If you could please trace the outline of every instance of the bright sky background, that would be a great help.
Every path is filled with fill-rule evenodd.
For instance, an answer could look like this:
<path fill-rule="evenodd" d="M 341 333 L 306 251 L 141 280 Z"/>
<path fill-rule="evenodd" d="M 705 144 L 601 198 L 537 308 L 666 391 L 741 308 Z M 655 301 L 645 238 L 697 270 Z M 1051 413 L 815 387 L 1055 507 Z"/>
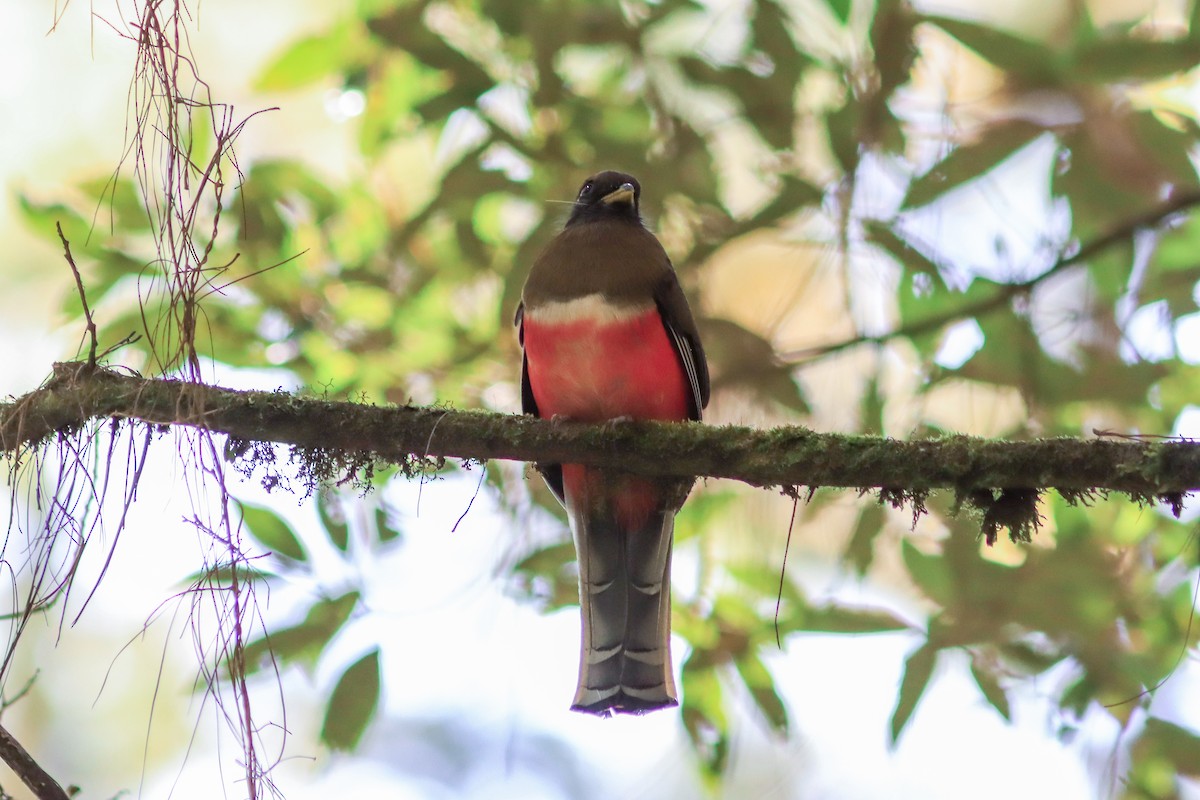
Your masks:
<path fill-rule="evenodd" d="M 547 616 L 505 595 L 501 566 L 513 557 L 517 533 L 484 493 L 455 532 L 450 531 L 475 492 L 477 472 L 441 482 L 392 485 L 386 496 L 404 516 L 404 543 L 386 558 L 347 564 L 328 558 L 328 579 L 353 571 L 367 577 L 369 614 L 355 620 L 313 677 L 290 671 L 284 680 L 292 742 L 274 779 L 286 797 L 500 798 L 563 797 L 687 798 L 700 793 L 677 711 L 603 721 L 567 711 L 578 665 L 578 617 L 574 608 Z M 793 637 L 772 661 L 796 727 L 791 741 L 771 741 L 746 701 L 736 727 L 730 797 L 827 798 L 831 800 L 1108 797 L 1112 786 L 1097 794 L 1085 766 L 1100 776 L 1114 773 L 1112 726 L 1099 722 L 1068 747 L 1052 737 L 1056 723 L 1040 696 L 1052 683 L 1014 697 L 1015 724 L 1008 725 L 982 700 L 961 657 L 946 657 L 895 753 L 887 751 L 886 733 L 904 658 L 919 637 L 899 635 Z M 235 753 L 211 710 L 188 693 L 194 649 L 183 612 L 167 601 L 198 564 L 199 535 L 180 520 L 192 510 L 167 437 L 156 453 L 110 573 L 78 627 L 28 645 L 40 669 L 39 693 L 4 719 L 54 774 L 84 786 L 86 799 L 139 790 L 141 750 L 157 739 L 195 743 L 143 777 L 142 798 L 240 796 Z M 131 49 L 98 23 L 90 34 L 86 3 L 72 3 L 58 32 L 42 37 L 52 21 L 51 3 L 11 0 L 0 11 L 0 230 L 7 245 L 0 305 L 1 392 L 19 394 L 41 383 L 52 361 L 72 349 L 75 332 L 60 329 L 57 308 L 70 276 L 49 245 L 20 230 L 13 218 L 13 188 L 48 197 L 73 182 L 108 170 L 121 151 Z M 349 131 L 320 92 L 263 100 L 246 89 L 258 66 L 282 44 L 335 12 L 316 0 L 203 0 L 194 46 L 213 89 L 245 111 L 277 103 L 284 107 L 254 125 L 240 143 L 243 160 L 285 141 L 294 152 L 321 157 L 330 175 L 348 167 L 337 146 Z M 383 647 L 386 707 L 356 757 L 332 757 L 314 743 L 330 679 L 375 643 Z M 921 610 L 830 571 L 827 565 L 792 561 L 789 565 L 812 596 L 890 605 L 920 624 Z M 1200 728 L 1197 669 L 1188 661 L 1155 698 L 1160 716 Z M 316 512 L 296 498 L 276 495 L 270 502 L 312 535 Z M 223 385 L 274 389 L 282 383 L 278 373 L 220 373 Z M 289 600 L 314 591 L 313 586 L 292 583 L 272 596 L 267 617 L 286 618 Z M 267 502 L 252 483 L 234 489 L 245 500 Z M 165 675 L 149 722 L 158 661 Z M 261 683 L 260 708 L 272 708 L 272 686 Z M 25 789 L 6 779 L 4 788 L 19 798 Z M 93 569 L 111 541 L 91 551 Z"/>

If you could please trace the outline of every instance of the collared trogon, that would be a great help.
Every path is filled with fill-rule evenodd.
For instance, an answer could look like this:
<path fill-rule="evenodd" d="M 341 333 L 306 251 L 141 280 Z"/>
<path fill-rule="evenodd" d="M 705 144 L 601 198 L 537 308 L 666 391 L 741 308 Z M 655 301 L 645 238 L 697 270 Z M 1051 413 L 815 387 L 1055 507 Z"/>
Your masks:
<path fill-rule="evenodd" d="M 522 396 L 524 411 L 541 417 L 593 422 L 618 419 L 699 420 L 709 397 L 708 368 L 695 323 L 668 256 L 655 236 L 643 226 L 639 211 L 640 186 L 632 176 L 608 170 L 589 178 L 580 190 L 564 229 L 551 241 L 533 264 L 516 317 L 523 349 Z M 582 649 L 578 688 L 571 708 L 597 714 L 640 713 L 678 703 L 670 654 L 670 567 L 674 518 L 694 481 L 656 479 L 576 464 L 539 464 L 538 468 L 569 514 L 577 552 L 582 623 Z"/>

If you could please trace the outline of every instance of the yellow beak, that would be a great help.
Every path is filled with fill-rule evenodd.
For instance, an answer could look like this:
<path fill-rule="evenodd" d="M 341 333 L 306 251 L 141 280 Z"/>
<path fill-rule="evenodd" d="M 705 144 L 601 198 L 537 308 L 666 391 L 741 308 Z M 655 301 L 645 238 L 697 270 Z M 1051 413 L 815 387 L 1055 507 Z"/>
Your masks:
<path fill-rule="evenodd" d="M 635 199 L 635 190 L 632 183 L 624 183 L 617 189 L 604 196 L 601 201 L 605 204 L 622 203 L 632 204 Z"/>

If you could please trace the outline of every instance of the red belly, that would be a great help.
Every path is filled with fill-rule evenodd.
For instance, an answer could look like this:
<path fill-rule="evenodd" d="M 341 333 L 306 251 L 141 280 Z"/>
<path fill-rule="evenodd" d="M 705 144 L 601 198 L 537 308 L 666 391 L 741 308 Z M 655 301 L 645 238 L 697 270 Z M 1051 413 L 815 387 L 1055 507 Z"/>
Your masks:
<path fill-rule="evenodd" d="M 669 339 L 656 307 L 640 315 L 604 324 L 591 319 L 541 325 L 528 314 L 524 321 L 523 335 L 530 385 L 541 416 L 594 422 L 617 418 L 683 420 L 689 418 L 689 389 L 680 359 Z M 625 530 L 639 530 L 659 505 L 659 490 L 651 481 L 630 475 L 615 475 L 576 464 L 563 464 L 562 473 L 568 503 L 608 509 Z"/>
<path fill-rule="evenodd" d="M 666 332 L 656 307 L 640 315 L 605 324 L 590 319 L 548 324 L 538 323 L 532 313 L 524 320 L 524 342 L 530 384 L 541 417 L 559 416 L 580 421 L 597 421 L 625 417 L 637 419 L 678 420 L 688 419 L 688 388 L 681 362 Z"/>

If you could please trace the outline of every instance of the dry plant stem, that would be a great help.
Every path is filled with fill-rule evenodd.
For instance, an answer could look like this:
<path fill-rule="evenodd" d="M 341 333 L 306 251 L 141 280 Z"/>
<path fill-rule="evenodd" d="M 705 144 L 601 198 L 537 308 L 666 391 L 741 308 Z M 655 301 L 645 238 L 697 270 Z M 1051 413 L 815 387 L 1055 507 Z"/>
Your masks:
<path fill-rule="evenodd" d="M 55 364 L 55 376 L 45 387 L 0 407 L 0 450 L 16 454 L 60 430 L 78 430 L 91 419 L 124 418 L 160 425 L 186 425 L 228 435 L 237 442 L 272 442 L 295 446 L 301 458 L 342 457 L 364 465 L 372 459 L 405 464 L 424 456 L 582 463 L 650 475 L 729 478 L 757 486 L 811 486 L 924 490 L 947 488 L 955 490 L 1049 488 L 1078 492 L 1115 490 L 1146 499 L 1200 489 L 1200 443 L 1188 441 L 1138 442 L 1063 438 L 1025 441 L 999 441 L 959 435 L 907 442 L 880 437 L 821 434 L 794 425 L 764 431 L 742 427 L 642 422 L 597 425 L 557 422 L 512 415 L 414 407 L 388 408 L 299 397 L 281 392 L 246 392 L 181 381 L 146 379 L 71 362 Z"/>
<path fill-rule="evenodd" d="M 0 725 L 0 757 L 33 793 L 38 800 L 69 800 L 69 796 L 61 787 L 32 757 L 4 727 Z"/>
<path fill-rule="evenodd" d="M 97 327 L 94 321 L 89 307 L 80 272 L 74 260 L 70 250 L 70 244 L 63 232 L 61 223 L 56 222 L 56 227 L 59 238 L 64 248 L 64 256 L 72 271 L 81 302 L 86 323 L 86 327 L 90 340 L 87 364 L 95 366 L 97 359 Z"/>

